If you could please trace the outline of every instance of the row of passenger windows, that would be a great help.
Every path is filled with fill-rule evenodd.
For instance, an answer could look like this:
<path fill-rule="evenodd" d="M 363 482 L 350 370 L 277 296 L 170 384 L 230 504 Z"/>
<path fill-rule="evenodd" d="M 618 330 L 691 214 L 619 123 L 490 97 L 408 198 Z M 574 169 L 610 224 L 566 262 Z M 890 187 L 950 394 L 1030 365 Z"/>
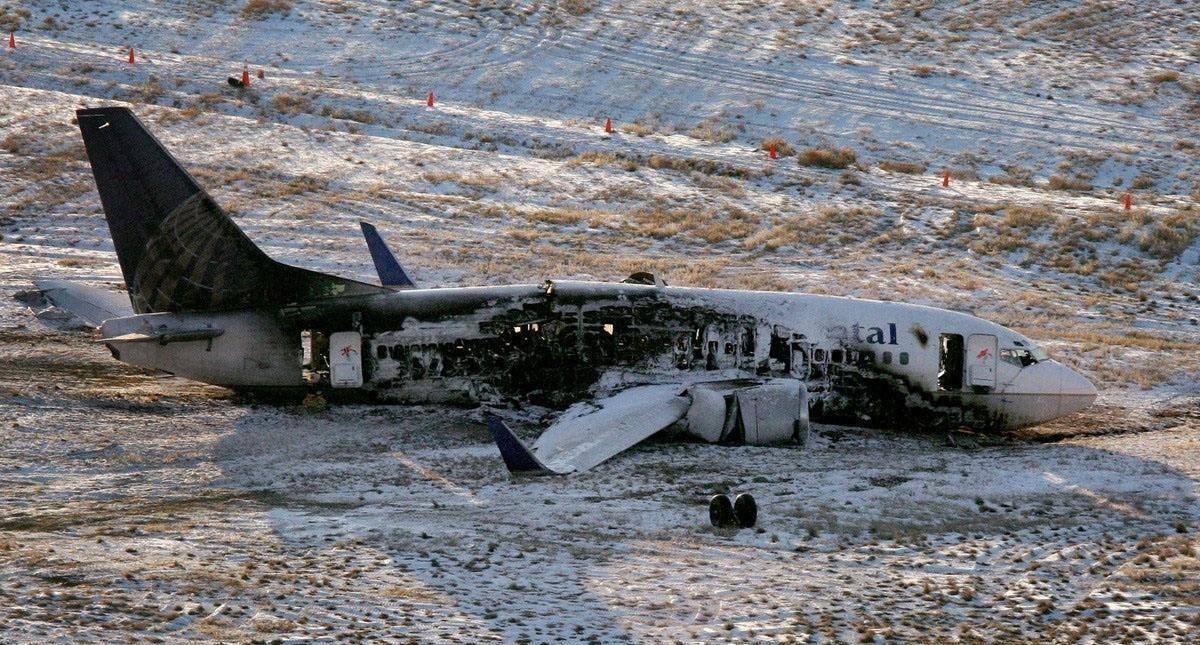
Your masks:
<path fill-rule="evenodd" d="M 827 350 L 820 348 L 816 348 L 812 350 L 812 359 L 816 363 L 855 364 L 853 363 L 872 364 L 876 363 L 876 353 L 872 351 L 848 351 L 841 349 Z M 403 345 L 394 345 L 390 347 L 381 344 L 376 346 L 376 355 L 378 359 L 386 359 L 401 360 L 403 356 Z M 892 351 L 883 351 L 881 357 L 883 364 L 888 365 L 893 363 L 894 357 Z M 909 365 L 909 353 L 900 351 L 897 358 L 900 365 Z M 734 354 L 734 348 L 731 343 L 726 343 L 724 350 L 726 354 Z"/>
<path fill-rule="evenodd" d="M 874 351 L 848 351 L 840 349 L 828 350 L 817 348 L 812 350 L 812 358 L 815 363 L 823 363 L 827 362 L 838 364 L 842 363 L 851 364 L 857 363 L 866 364 L 875 364 L 877 356 Z M 886 365 L 892 364 L 894 357 L 892 351 L 884 351 L 881 356 L 882 363 Z M 909 365 L 909 354 L 901 351 L 898 356 L 899 365 Z"/>

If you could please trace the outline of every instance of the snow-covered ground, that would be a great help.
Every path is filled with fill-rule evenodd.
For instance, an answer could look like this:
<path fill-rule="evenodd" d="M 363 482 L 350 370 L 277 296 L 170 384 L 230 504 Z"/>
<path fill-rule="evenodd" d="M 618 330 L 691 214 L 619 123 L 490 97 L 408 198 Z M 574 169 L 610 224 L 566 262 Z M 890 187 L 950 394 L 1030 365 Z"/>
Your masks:
<path fill-rule="evenodd" d="M 0 55 L 0 616 L 9 640 L 146 637 L 234 640 L 363 635 L 432 640 L 708 640 L 821 635 L 826 639 L 1187 640 L 1200 626 L 1196 486 L 1200 473 L 1196 380 L 1200 372 L 1200 208 L 1200 67 L 1195 6 L 1176 2 L 667 2 L 663 0 L 234 2 L 0 2 L 0 30 L 15 27 L 18 47 Z M 968 310 L 1022 330 L 1095 379 L 1104 393 L 1094 411 L 1023 436 L 952 448 L 939 439 L 826 427 L 808 450 L 654 443 L 576 479 L 510 483 L 474 410 L 342 406 L 320 413 L 232 398 L 224 391 L 121 367 L 83 333 L 54 331 L 13 297 L 38 277 L 121 281 L 72 114 L 75 107 L 129 103 L 259 244 L 281 260 L 369 280 L 373 276 L 356 221 L 374 221 L 425 286 L 579 277 L 614 279 L 648 269 L 676 284 L 798 290 L 913 301 Z M 762 506 L 761 531 L 727 532 L 706 527 L 708 494 L 753 491 Z M 251 88 L 229 87 L 248 63 Z"/>

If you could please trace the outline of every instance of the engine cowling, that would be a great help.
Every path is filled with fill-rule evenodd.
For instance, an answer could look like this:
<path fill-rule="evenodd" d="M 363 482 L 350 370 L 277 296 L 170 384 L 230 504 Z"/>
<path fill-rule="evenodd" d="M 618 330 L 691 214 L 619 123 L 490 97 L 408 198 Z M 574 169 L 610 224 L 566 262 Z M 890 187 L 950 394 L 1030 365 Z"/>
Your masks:
<path fill-rule="evenodd" d="M 700 384 L 690 388 L 691 403 L 686 416 L 687 432 L 708 442 L 722 442 L 764 445 L 792 442 L 807 444 L 810 432 L 807 389 L 802 381 L 795 379 L 774 379 L 753 385 L 732 385 L 725 387 L 715 384 Z"/>

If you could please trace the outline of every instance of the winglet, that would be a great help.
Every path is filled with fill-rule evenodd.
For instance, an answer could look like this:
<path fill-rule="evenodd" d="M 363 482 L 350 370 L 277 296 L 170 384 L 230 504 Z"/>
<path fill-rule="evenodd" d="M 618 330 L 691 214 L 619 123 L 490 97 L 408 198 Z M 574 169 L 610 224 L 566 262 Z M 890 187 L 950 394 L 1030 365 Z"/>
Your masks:
<path fill-rule="evenodd" d="M 359 222 L 366 241 L 382 286 L 393 286 L 405 288 L 412 288 L 416 286 L 406 273 L 375 228 L 372 224 L 365 222 Z"/>
<path fill-rule="evenodd" d="M 538 459 L 499 417 L 489 412 L 484 414 L 490 432 L 500 451 L 506 466 L 511 473 L 522 475 L 548 475 L 561 474 L 545 467 Z"/>

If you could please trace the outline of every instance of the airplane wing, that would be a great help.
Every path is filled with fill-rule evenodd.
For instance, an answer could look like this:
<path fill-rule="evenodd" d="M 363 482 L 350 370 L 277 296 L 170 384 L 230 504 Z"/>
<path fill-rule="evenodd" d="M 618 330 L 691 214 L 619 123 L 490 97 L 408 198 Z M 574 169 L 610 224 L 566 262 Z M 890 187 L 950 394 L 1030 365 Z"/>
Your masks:
<path fill-rule="evenodd" d="M 415 283 L 411 280 L 375 228 L 372 224 L 365 222 L 360 222 L 360 226 L 375 266 L 381 285 L 405 288 L 416 288 Z"/>
<path fill-rule="evenodd" d="M 527 446 L 495 415 L 487 415 L 488 426 L 509 470 L 517 474 L 566 474 L 585 471 L 620 453 L 683 418 L 690 405 L 690 399 L 683 393 L 683 384 L 656 384 L 633 387 L 606 398 L 574 405 L 535 441 L 532 448 Z"/>
<path fill-rule="evenodd" d="M 73 282 L 61 280 L 37 280 L 35 285 L 50 303 L 75 315 L 94 326 L 100 326 L 105 320 L 130 316 L 134 315 L 134 310 L 127 294 L 97 287 L 91 287 Z"/>

